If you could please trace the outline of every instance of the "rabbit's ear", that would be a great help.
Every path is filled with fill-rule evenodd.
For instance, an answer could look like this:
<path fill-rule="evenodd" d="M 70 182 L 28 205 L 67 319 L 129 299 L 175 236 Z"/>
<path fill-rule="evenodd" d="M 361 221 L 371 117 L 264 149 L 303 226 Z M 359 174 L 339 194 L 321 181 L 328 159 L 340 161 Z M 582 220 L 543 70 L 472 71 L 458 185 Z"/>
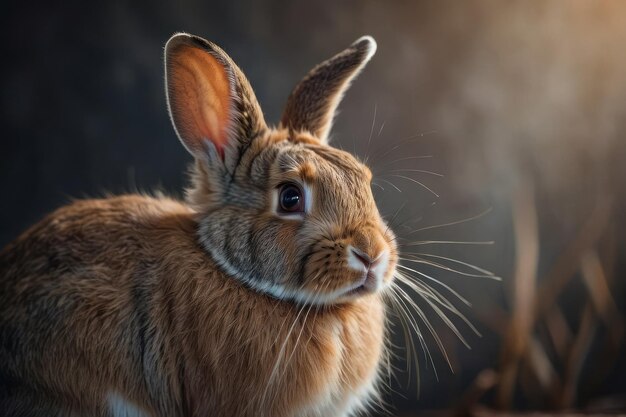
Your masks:
<path fill-rule="evenodd" d="M 238 155 L 260 131 L 266 128 L 262 113 L 252 89 L 244 75 L 225 52 L 215 45 L 199 37 L 182 33 L 171 37 L 165 47 L 165 72 L 168 107 L 173 124 L 179 138 L 190 153 L 197 157 L 204 158 L 213 150 L 224 160 L 236 159 Z"/>
<path fill-rule="evenodd" d="M 304 130 L 308 131 L 325 143 L 327 140 L 337 106 L 351 82 L 360 72 L 376 51 L 376 43 L 372 37 L 364 36 L 343 51 L 312 69 L 309 73 L 295 88 L 289 97 L 281 121 L 282 126 L 295 131 Z"/>

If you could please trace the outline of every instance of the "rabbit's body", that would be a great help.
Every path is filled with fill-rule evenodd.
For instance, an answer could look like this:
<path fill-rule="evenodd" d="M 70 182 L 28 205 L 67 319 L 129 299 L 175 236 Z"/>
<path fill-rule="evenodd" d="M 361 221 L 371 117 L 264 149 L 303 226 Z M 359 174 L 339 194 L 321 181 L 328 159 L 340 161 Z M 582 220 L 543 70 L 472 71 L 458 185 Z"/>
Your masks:
<path fill-rule="evenodd" d="M 197 242 L 197 224 L 189 207 L 169 199 L 138 196 L 126 196 L 108 199 L 81 201 L 54 212 L 0 253 L 0 340 L 0 373 L 6 382 L 0 389 L 0 401 L 7 415 L 91 415 L 116 416 L 125 403 L 150 416 L 222 415 L 227 416 L 341 416 L 364 400 L 373 387 L 380 359 L 383 334 L 383 306 L 377 294 L 360 298 L 352 303 L 329 307 L 305 306 L 284 302 L 252 291 L 221 271 Z M 41 414 L 24 413 L 37 403 Z"/>
<path fill-rule="evenodd" d="M 377 377 L 384 354 L 384 307 L 381 295 L 394 277 L 397 254 L 395 237 L 378 212 L 370 187 L 371 171 L 350 154 L 328 146 L 327 138 L 336 106 L 348 85 L 375 51 L 374 39 L 364 37 L 339 54 L 313 69 L 292 92 L 279 128 L 268 128 L 253 92 L 242 72 L 220 48 L 198 37 L 178 33 L 165 46 L 167 98 L 171 116 L 179 138 L 195 158 L 186 203 L 135 195 L 77 202 L 56 211 L 4 249 L 0 255 L 0 410 L 1 416 L 155 417 L 248 416 L 287 417 L 351 415 L 375 399 Z"/>

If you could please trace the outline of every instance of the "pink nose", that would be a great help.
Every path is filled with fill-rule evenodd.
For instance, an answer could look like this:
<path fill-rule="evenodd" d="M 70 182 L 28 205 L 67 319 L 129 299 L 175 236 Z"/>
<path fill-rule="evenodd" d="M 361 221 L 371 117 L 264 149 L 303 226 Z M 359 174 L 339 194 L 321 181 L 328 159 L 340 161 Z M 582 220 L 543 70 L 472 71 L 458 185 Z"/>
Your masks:
<path fill-rule="evenodd" d="M 368 269 L 374 265 L 375 265 L 378 260 L 378 259 L 373 260 L 370 256 L 363 252 L 354 248 L 351 248 L 352 254 Z"/>

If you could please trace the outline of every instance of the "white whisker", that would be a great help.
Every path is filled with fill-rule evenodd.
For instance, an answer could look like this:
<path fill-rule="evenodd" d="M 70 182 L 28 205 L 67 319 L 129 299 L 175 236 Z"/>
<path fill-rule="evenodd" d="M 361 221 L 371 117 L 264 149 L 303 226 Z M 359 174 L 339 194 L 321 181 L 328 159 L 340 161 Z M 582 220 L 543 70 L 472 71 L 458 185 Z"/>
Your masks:
<path fill-rule="evenodd" d="M 480 332 L 476 328 L 463 313 L 462 313 L 436 289 L 419 280 L 411 281 L 408 276 L 407 276 L 399 272 L 400 281 L 404 283 L 418 294 L 422 296 L 444 321 L 467 348 L 471 348 L 454 325 L 442 311 L 434 304 L 431 301 L 435 302 L 461 319 L 476 335 L 481 336 Z M 444 284 L 438 281 L 437 282 L 449 291 L 455 295 L 462 301 L 467 301 Z"/>
<path fill-rule="evenodd" d="M 491 212 L 492 208 L 491 207 L 477 215 L 467 218 L 460 220 L 450 222 L 436 225 L 426 226 L 413 231 L 408 235 L 412 234 L 427 230 L 455 225 L 461 224 L 475 220 L 480 218 Z"/>
<path fill-rule="evenodd" d="M 424 313 L 406 293 L 400 286 L 396 286 L 396 288 L 399 292 L 400 296 L 400 299 L 403 299 L 413 307 L 413 311 L 418 315 L 420 319 L 425 325 L 433 337 L 435 341 L 447 362 L 451 368 L 451 362 L 450 362 L 446 351 L 440 338 L 428 319 Z M 437 380 L 438 380 L 438 375 L 434 361 L 430 352 L 428 348 L 426 348 L 432 366 Z M 425 342 L 424 341 L 424 345 L 427 346 Z"/>
<path fill-rule="evenodd" d="M 374 181 L 372 181 L 372 185 L 374 185 L 380 188 L 384 191 L 385 191 L 385 190 L 382 186 L 378 184 Z"/>
<path fill-rule="evenodd" d="M 476 274 L 457 270 L 446 265 L 433 261 L 421 258 L 417 256 L 410 254 L 406 254 L 405 257 L 400 257 L 399 259 L 404 261 L 432 266 L 437 268 L 455 273 L 461 275 L 471 277 L 484 278 L 496 280 L 500 281 L 502 279 L 498 276 L 496 276 L 488 271 L 483 271 L 486 273 L 480 274 Z M 447 258 L 448 261 L 455 262 L 463 265 L 469 268 L 476 269 L 470 264 L 452 259 Z M 436 255 L 433 257 L 442 258 L 446 257 L 439 257 Z M 422 256 L 429 255 L 427 254 L 422 254 Z"/>
<path fill-rule="evenodd" d="M 403 246 L 418 246 L 422 245 L 441 244 L 448 244 L 471 245 L 491 245 L 495 243 L 494 241 L 460 241 L 438 240 L 424 240 L 420 241 L 415 241 L 403 244 Z"/>
<path fill-rule="evenodd" d="M 460 301 L 468 306 L 471 306 L 471 303 L 448 285 L 434 278 L 429 275 L 417 270 L 413 268 L 408 267 L 404 265 L 398 264 L 398 267 L 408 271 L 412 272 L 421 276 L 431 281 L 436 283 L 444 288 L 459 299 Z"/>
<path fill-rule="evenodd" d="M 444 177 L 444 175 L 442 174 L 431 171 L 418 169 L 394 169 L 396 170 L 391 170 L 383 172 L 383 174 L 386 173 L 395 173 L 410 172 L 423 173 L 439 177 Z"/>
<path fill-rule="evenodd" d="M 431 193 L 439 199 L 439 195 L 434 191 L 430 188 L 421 182 L 413 178 L 407 176 L 395 174 L 388 174 L 390 175 L 386 175 L 386 176 L 399 178 L 407 180 L 419 185 Z"/>
<path fill-rule="evenodd" d="M 378 180 L 382 181 L 390 185 L 394 188 L 399 192 L 402 192 L 402 190 L 393 183 L 389 181 L 384 179 L 384 178 L 377 177 L 377 181 Z"/>
<path fill-rule="evenodd" d="M 425 159 L 434 157 L 431 155 L 423 155 L 421 156 L 414 156 L 399 158 L 392 161 L 387 162 L 378 168 L 384 168 L 391 165 L 396 165 L 400 162 L 408 160 Z"/>
<path fill-rule="evenodd" d="M 417 336 L 426 361 L 430 360 L 436 375 L 436 369 L 429 349 L 423 337 L 423 335 L 409 307 L 402 298 L 399 292 L 400 288 L 395 283 L 391 288 L 395 298 L 396 304 L 400 310 L 399 312 L 401 317 L 404 317 L 407 327 L 408 339 L 411 344 L 412 350 L 415 360 L 418 384 L 419 386 L 419 361 L 412 335 L 413 333 L 409 330 L 412 328 Z M 409 353 L 407 350 L 407 369 L 410 369 L 411 363 Z M 419 309 L 420 308 L 410 301 L 411 306 L 415 309 L 415 308 Z"/>
<path fill-rule="evenodd" d="M 383 121 L 379 130 L 377 137 L 380 137 L 385 126 L 386 121 Z"/>

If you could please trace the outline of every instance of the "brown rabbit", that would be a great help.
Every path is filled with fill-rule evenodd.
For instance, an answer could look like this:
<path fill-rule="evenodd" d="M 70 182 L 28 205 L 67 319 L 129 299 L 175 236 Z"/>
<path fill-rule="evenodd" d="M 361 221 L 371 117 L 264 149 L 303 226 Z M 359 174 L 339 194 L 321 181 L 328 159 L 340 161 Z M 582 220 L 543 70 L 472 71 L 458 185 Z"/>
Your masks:
<path fill-rule="evenodd" d="M 380 216 L 370 189 L 371 171 L 350 154 L 328 146 L 327 139 L 337 105 L 346 89 L 376 50 L 374 39 L 364 36 L 342 52 L 314 68 L 292 92 L 278 128 L 268 128 L 253 92 L 242 72 L 219 47 L 194 35 L 176 34 L 165 47 L 166 90 L 171 117 L 178 136 L 195 160 L 186 202 L 138 195 L 79 201 L 55 211 L 0 252 L 0 416 L 271 416 L 348 416 L 362 410 L 376 397 L 376 385 L 384 354 L 385 308 L 381 297 L 393 278 L 398 256 L 394 236 Z"/>

